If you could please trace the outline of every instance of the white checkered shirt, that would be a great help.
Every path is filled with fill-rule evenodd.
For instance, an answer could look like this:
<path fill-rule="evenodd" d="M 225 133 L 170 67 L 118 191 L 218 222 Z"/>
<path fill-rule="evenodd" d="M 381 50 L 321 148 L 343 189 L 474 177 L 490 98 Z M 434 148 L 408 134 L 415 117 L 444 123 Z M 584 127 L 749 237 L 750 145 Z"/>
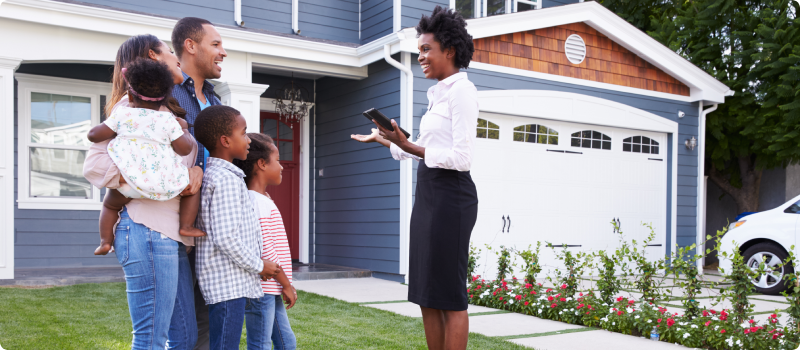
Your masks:
<path fill-rule="evenodd" d="M 261 253 L 262 240 L 258 219 L 248 193 L 248 189 L 243 179 L 245 175 L 238 167 L 227 161 L 218 158 L 208 157 L 201 192 L 201 207 L 196 223 L 197 228 L 206 232 L 208 236 L 197 238 L 196 272 L 201 291 L 207 304 L 214 304 L 225 301 L 244 297 L 249 298 L 261 298 L 263 294 L 258 274 L 263 268 Z"/>

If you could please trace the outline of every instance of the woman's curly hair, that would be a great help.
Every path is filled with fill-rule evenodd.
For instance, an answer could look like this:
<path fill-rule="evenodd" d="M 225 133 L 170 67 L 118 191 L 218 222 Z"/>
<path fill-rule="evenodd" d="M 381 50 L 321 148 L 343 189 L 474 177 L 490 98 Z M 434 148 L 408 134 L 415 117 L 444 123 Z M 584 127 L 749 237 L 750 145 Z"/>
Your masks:
<path fill-rule="evenodd" d="M 138 58 L 126 67 L 125 77 L 129 84 L 129 88 L 142 96 L 156 98 L 165 97 L 165 99 L 157 102 L 161 105 L 167 104 L 168 99 L 174 86 L 173 76 L 166 64 L 154 60 L 143 58 Z M 129 99 L 140 100 L 135 94 L 129 94 Z"/>
<path fill-rule="evenodd" d="M 240 168 L 246 174 L 245 181 L 252 179 L 253 171 L 259 159 L 264 159 L 268 163 L 269 163 L 273 148 L 269 145 L 275 145 L 273 139 L 268 135 L 260 133 L 248 133 L 247 135 L 251 141 L 248 155 L 245 160 L 234 159 L 233 164 Z"/>
<path fill-rule="evenodd" d="M 468 34 L 466 27 L 467 23 L 461 14 L 451 9 L 442 8 L 441 6 L 436 6 L 431 15 L 427 16 L 423 15 L 416 27 L 417 37 L 423 34 L 427 34 L 432 33 L 436 41 L 440 43 L 441 49 L 445 50 L 451 47 L 455 49 L 455 65 L 459 68 L 468 68 L 469 64 L 472 59 L 474 51 L 474 47 L 472 36 Z"/>

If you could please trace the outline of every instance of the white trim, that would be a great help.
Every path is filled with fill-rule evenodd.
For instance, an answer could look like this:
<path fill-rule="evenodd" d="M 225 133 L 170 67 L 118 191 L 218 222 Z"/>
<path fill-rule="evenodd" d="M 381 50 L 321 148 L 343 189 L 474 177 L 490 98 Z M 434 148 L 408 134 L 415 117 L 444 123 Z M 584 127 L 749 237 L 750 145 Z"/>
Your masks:
<path fill-rule="evenodd" d="M 241 6 L 242 6 L 241 1 L 243 0 L 234 0 L 234 21 L 236 25 L 240 26 L 244 26 L 244 20 L 243 22 L 242 17 Z"/>
<path fill-rule="evenodd" d="M 292 0 L 291 7 L 292 5 L 291 21 L 292 19 L 292 29 L 295 34 L 298 34 L 299 29 L 300 31 L 299 24 L 299 1 L 297 0 Z"/>
<path fill-rule="evenodd" d="M 92 186 L 92 199 L 44 198 L 29 197 L 30 173 L 30 160 L 27 156 L 29 147 L 52 147 L 62 149 L 77 149 L 88 150 L 90 146 L 80 147 L 75 147 L 45 144 L 31 144 L 30 139 L 30 96 L 32 92 L 38 92 L 87 97 L 91 99 L 91 125 L 97 125 L 100 121 L 100 95 L 111 96 L 111 83 L 106 83 L 23 74 L 15 74 L 18 84 L 18 169 L 18 208 L 24 209 L 75 210 L 100 210 L 102 206 L 102 200 L 99 189 Z"/>
<path fill-rule="evenodd" d="M 559 82 L 607 90 L 660 98 L 683 102 L 693 102 L 694 99 L 689 96 L 684 96 L 624 86 L 581 79 L 539 72 L 525 70 L 479 62 L 471 62 L 469 70 L 481 70 L 506 74 Z"/>
<path fill-rule="evenodd" d="M 672 154 L 672 194 L 671 217 L 666 219 L 671 221 L 671 232 L 666 232 L 671 238 L 671 242 L 675 243 L 677 228 L 677 198 L 678 138 L 679 124 L 649 112 L 616 102 L 586 95 L 567 92 L 540 90 L 491 90 L 477 92 L 479 108 L 481 112 L 552 120 L 568 122 L 638 130 L 651 131 L 672 134 L 674 140 Z M 664 248 L 665 255 L 668 247 L 665 243 Z"/>
<path fill-rule="evenodd" d="M 478 18 L 489 16 L 488 15 L 488 4 L 487 6 L 488 1 L 487 0 L 483 0 L 479 1 L 481 4 L 481 5 L 480 15 L 475 17 Z"/>
<path fill-rule="evenodd" d="M 400 265 L 400 274 L 405 275 L 405 280 L 408 284 L 408 274 L 410 247 L 410 219 L 413 206 L 412 197 L 413 175 L 413 164 L 411 159 L 400 161 L 400 243 L 399 247 L 400 257 L 399 261 Z M 411 54 L 404 51 L 401 55 L 401 63 L 407 70 L 402 72 L 405 79 L 401 79 L 401 109 L 400 126 L 406 130 L 413 131 L 413 81 L 414 77 L 411 68 Z M 410 140 L 414 141 L 414 134 Z"/>
<path fill-rule="evenodd" d="M 402 28 L 402 0 L 393 0 L 393 32 L 397 32 L 401 30 Z"/>
<path fill-rule="evenodd" d="M 214 91 L 220 95 L 220 101 L 222 105 L 230 106 L 237 109 L 245 118 L 247 122 L 247 132 L 260 132 L 260 95 L 268 89 L 269 85 L 256 84 L 252 83 L 237 83 L 225 81 L 227 82 L 215 82 Z"/>
<path fill-rule="evenodd" d="M 14 117 L 14 73 L 22 61 L 21 59 L 0 56 L 0 279 L 14 279 L 15 240 L 14 199 Z"/>

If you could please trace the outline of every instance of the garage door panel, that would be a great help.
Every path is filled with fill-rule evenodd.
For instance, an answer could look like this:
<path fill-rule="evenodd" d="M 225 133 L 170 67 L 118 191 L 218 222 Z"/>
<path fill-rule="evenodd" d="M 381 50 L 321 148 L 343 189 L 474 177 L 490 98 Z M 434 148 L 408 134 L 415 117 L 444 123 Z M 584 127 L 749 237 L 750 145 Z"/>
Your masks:
<path fill-rule="evenodd" d="M 497 266 L 497 255 L 486 251 L 483 244 L 489 244 L 497 250 L 501 245 L 521 250 L 542 241 L 540 262 L 547 270 L 560 265 L 555 252 L 544 243 L 580 245 L 568 248 L 573 252 L 602 250 L 613 251 L 619 246 L 619 235 L 614 233 L 610 220 L 620 218 L 626 238 L 642 242 L 649 232 L 640 222 L 652 222 L 656 227 L 657 236 L 654 242 L 663 246 L 646 248 L 648 256 L 657 257 L 663 256 L 666 233 L 666 161 L 652 161 L 647 158 L 665 159 L 663 154 L 644 154 L 623 151 L 622 139 L 636 135 L 645 136 L 658 142 L 663 153 L 666 139 L 665 134 L 528 118 L 492 115 L 484 118 L 500 126 L 500 140 L 478 140 L 472 173 L 477 186 L 480 201 L 478 219 L 472 238 L 472 243 L 484 249 L 480 271 L 484 273 L 484 278 L 495 278 Z M 536 124 L 559 132 L 558 145 L 542 144 L 513 141 L 514 126 Z M 596 131 L 611 138 L 611 150 L 571 147 L 571 134 L 584 130 Z M 510 225 L 503 229 L 503 218 L 510 218 Z M 523 274 L 518 271 L 513 274 L 520 278 Z M 566 151 L 579 153 L 565 153 L 552 151 Z"/>

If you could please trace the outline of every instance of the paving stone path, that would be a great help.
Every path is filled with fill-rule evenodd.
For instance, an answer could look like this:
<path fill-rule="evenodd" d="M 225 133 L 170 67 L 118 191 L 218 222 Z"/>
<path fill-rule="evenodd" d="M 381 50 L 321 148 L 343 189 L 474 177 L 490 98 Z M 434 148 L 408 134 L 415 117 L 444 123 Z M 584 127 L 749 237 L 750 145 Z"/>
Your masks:
<path fill-rule="evenodd" d="M 680 349 L 685 347 L 664 342 L 653 342 L 643 338 L 619 334 L 593 328 L 559 322 L 485 307 L 470 305 L 467 311 L 470 317 L 470 332 L 501 338 L 524 346 L 541 350 L 595 349 L 632 350 L 646 349 L 650 350 L 673 349 Z M 384 310 L 411 317 L 421 317 L 419 306 L 407 301 L 407 286 L 399 283 L 373 278 L 358 278 L 356 279 L 345 279 L 302 281 L 293 282 L 297 289 L 331 297 L 345 301 Z M 785 309 L 789 304 L 780 303 L 780 298 L 765 296 L 754 296 L 752 301 L 756 306 L 756 313 L 778 308 Z M 671 312 L 684 312 L 680 307 L 668 306 Z M 759 320 L 765 319 L 769 314 L 759 314 L 753 317 Z M 679 306 L 681 302 L 672 302 Z M 639 294 L 632 291 L 633 296 Z M 788 321 L 781 318 L 781 322 Z"/>

